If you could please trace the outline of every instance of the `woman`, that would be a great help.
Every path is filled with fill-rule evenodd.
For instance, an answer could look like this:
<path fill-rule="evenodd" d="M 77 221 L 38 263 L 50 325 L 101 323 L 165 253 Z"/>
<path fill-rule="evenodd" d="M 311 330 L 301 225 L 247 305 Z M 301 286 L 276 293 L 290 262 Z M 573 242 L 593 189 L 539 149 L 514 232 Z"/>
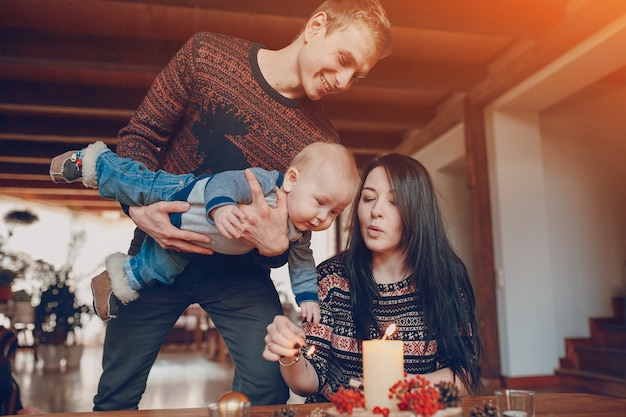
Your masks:
<path fill-rule="evenodd" d="M 447 238 L 438 207 L 436 193 L 427 170 L 415 159 L 400 154 L 391 154 L 374 159 L 364 170 L 362 187 L 355 205 L 347 251 L 318 265 L 319 294 L 322 317 L 320 323 L 304 323 L 302 329 L 282 316 L 277 316 L 267 329 L 264 358 L 281 363 L 281 372 L 287 384 L 295 393 L 308 397 L 307 402 L 329 401 L 329 396 L 341 386 L 349 386 L 350 378 L 362 378 L 361 341 L 380 338 L 390 323 L 397 324 L 397 331 L 391 338 L 404 341 L 405 371 L 410 374 L 420 374 L 432 382 L 454 381 L 462 394 L 476 394 L 481 388 L 478 362 L 481 347 L 475 314 L 475 297 L 465 266 L 453 250 Z M 316 351 L 312 358 L 300 357 L 306 343 L 315 345 Z"/>

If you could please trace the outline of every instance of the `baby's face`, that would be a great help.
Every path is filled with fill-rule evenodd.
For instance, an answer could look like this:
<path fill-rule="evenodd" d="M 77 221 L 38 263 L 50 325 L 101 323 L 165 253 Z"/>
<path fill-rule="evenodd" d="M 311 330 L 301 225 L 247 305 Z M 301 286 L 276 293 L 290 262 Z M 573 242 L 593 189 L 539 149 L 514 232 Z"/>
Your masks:
<path fill-rule="evenodd" d="M 316 173 L 301 173 L 293 183 L 287 195 L 288 211 L 289 217 L 294 226 L 301 231 L 320 231 L 328 229 L 335 220 L 351 202 L 355 192 L 353 182 L 338 175 L 336 176 L 327 172 L 318 172 Z"/>

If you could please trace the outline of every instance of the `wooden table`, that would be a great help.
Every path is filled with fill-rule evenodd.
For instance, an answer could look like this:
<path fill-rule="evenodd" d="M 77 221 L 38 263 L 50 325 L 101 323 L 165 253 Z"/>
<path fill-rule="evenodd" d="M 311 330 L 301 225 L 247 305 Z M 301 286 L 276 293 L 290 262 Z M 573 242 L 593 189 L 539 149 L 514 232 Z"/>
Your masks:
<path fill-rule="evenodd" d="M 591 394 L 577 393 L 556 393 L 554 394 L 536 394 L 536 417 L 566 417 L 570 416 L 603 417 L 626 417 L 626 399 L 619 399 Z M 54 417 L 84 417 L 88 416 L 99 417 L 208 417 L 207 408 L 190 408 L 188 409 L 171 409 L 149 410 L 72 413 L 55 413 Z M 294 404 L 292 405 L 260 406 L 252 407 L 251 417 L 269 417 L 282 407 L 297 408 L 297 417 L 307 417 L 312 410 L 318 407 L 325 408 L 330 404 Z M 481 406 L 484 401 L 495 401 L 494 396 L 482 396 L 473 398 L 467 397 L 463 399 L 464 416 L 470 417 L 470 411 L 476 406 Z"/>

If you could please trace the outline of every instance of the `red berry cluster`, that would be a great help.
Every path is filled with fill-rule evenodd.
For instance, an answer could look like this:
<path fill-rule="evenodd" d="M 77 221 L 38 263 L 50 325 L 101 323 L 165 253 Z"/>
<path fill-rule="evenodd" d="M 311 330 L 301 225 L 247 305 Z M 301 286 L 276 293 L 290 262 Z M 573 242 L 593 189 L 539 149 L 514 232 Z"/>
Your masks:
<path fill-rule="evenodd" d="M 360 391 L 353 388 L 346 388 L 342 386 L 334 393 L 330 395 L 329 398 L 333 403 L 339 413 L 346 413 L 351 415 L 354 408 L 360 408 L 364 407 L 365 402 L 363 393 Z"/>
<path fill-rule="evenodd" d="M 430 382 L 418 374 L 409 379 L 405 373 L 405 378 L 395 383 L 390 389 L 389 399 L 398 399 L 398 408 L 403 411 L 411 411 L 420 416 L 429 417 L 436 413 L 440 409 L 444 408 L 442 404 L 438 401 L 440 394 L 439 390 L 435 386 L 430 386 Z"/>
<path fill-rule="evenodd" d="M 375 406 L 372 411 L 375 414 L 382 414 L 383 417 L 388 417 L 390 413 L 390 412 L 389 408 L 385 407 L 386 408 L 382 408 L 378 406 Z"/>

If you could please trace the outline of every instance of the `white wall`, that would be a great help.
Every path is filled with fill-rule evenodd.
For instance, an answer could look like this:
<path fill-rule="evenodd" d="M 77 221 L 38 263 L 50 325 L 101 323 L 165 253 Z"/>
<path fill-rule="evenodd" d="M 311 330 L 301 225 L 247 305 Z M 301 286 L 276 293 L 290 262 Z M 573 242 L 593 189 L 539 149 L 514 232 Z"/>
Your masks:
<path fill-rule="evenodd" d="M 489 144 L 491 202 L 493 219 L 494 252 L 497 288 L 497 302 L 502 374 L 506 376 L 517 376 L 549 374 L 557 367 L 559 339 L 553 311 L 555 307 L 553 300 L 554 286 L 551 276 L 549 238 L 546 204 L 546 195 L 538 120 L 535 114 L 527 112 L 508 112 L 498 111 L 490 115 L 491 132 Z"/>
<path fill-rule="evenodd" d="M 555 293 L 555 304 L 562 306 L 554 311 L 559 327 L 559 333 L 572 337 L 589 337 L 588 317 L 611 315 L 610 298 L 623 291 L 622 270 L 626 257 L 626 121 L 620 113 L 626 105 L 626 88 L 617 89 L 612 85 L 601 85 L 576 95 L 543 113 L 541 119 L 546 176 L 548 217 L 550 226 L 550 242 L 554 282 L 559 291 Z"/>
<path fill-rule="evenodd" d="M 611 315 L 611 296 L 624 291 L 626 268 L 626 120 L 623 115 L 626 104 L 626 90 L 613 84 L 597 82 L 626 64 L 623 46 L 626 42 L 626 15 L 493 102 L 486 111 L 495 265 L 497 276 L 497 295 L 502 375 L 510 377 L 553 374 L 565 352 L 565 338 L 589 336 L 589 317 Z M 442 208 L 448 220 L 449 234 L 465 260 L 470 259 L 471 232 L 467 191 L 461 184 L 464 153 L 462 130 L 457 127 L 414 155 L 428 168 L 442 196 Z"/>
<path fill-rule="evenodd" d="M 423 164 L 431 176 L 439 197 L 440 209 L 444 218 L 447 234 L 458 255 L 464 262 L 471 277 L 473 277 L 474 269 L 472 221 L 469 191 L 467 187 L 467 180 L 465 162 L 465 148 L 463 126 L 459 125 L 449 131 L 436 141 L 417 152 L 413 157 Z"/>
<path fill-rule="evenodd" d="M 487 110 L 487 123 L 496 269 L 498 273 L 498 315 L 503 376 L 550 375 L 558 365 L 558 358 L 564 356 L 564 339 L 589 335 L 588 317 L 610 314 L 611 296 L 620 290 L 623 263 L 626 258 L 625 196 L 626 174 L 624 167 L 626 127 L 623 120 L 626 95 L 614 85 L 597 82 L 626 64 L 623 46 L 626 41 L 626 16 L 592 37 L 498 99 Z"/>
<path fill-rule="evenodd" d="M 503 376 L 550 375 L 558 365 L 558 358 L 565 356 L 565 339 L 569 337 L 589 337 L 588 317 L 612 315 L 610 298 L 623 290 L 622 270 L 626 257 L 626 124 L 619 110 L 626 105 L 626 89 L 618 89 L 601 84 L 585 90 L 542 112 L 503 110 L 493 111 L 489 116 L 490 136 L 491 182 L 496 268 L 498 275 L 498 315 Z"/>
<path fill-rule="evenodd" d="M 498 294 L 502 371 L 505 376 L 550 375 L 557 366 L 559 358 L 564 356 L 565 337 L 589 337 L 588 317 L 610 315 L 610 297 L 621 291 L 623 284 L 622 270 L 626 257 L 626 123 L 619 113 L 626 103 L 626 90 L 600 86 L 585 90 L 540 113 L 525 111 L 498 111 L 489 119 L 490 133 L 495 140 L 491 145 L 494 224 Z M 464 156 L 462 128 L 457 127 L 414 155 L 430 172 L 441 196 L 442 207 L 450 235 L 465 260 L 471 258 L 471 229 L 467 191 L 464 185 L 464 175 L 456 169 Z"/>

